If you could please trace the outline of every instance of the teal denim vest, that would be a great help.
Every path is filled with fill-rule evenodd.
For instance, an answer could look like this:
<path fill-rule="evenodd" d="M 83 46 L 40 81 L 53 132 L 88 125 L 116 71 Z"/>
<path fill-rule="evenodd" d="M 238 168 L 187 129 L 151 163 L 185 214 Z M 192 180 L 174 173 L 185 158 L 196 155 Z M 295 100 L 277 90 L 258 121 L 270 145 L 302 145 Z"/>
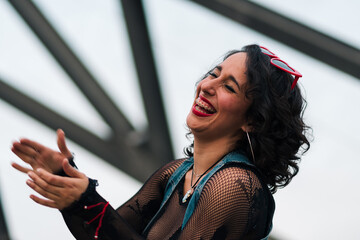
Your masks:
<path fill-rule="evenodd" d="M 207 174 L 201 179 L 194 191 L 191 197 L 186 210 L 183 221 L 182 225 L 182 229 L 183 229 L 191 216 L 193 212 L 200 197 L 201 192 L 206 183 L 210 177 L 226 164 L 229 163 L 242 163 L 250 166 L 255 167 L 248 159 L 248 158 L 239 152 L 230 152 Z M 148 232 L 149 229 L 153 222 L 157 217 L 160 212 L 171 196 L 180 181 L 193 165 L 193 156 L 183 162 L 176 170 L 169 179 L 165 190 L 165 194 L 162 202 L 160 207 L 158 211 L 153 218 L 149 223 L 145 229 L 144 233 Z M 260 240 L 267 240 L 270 234 L 272 227 L 272 223 L 271 223 L 267 232 L 267 236 Z"/>

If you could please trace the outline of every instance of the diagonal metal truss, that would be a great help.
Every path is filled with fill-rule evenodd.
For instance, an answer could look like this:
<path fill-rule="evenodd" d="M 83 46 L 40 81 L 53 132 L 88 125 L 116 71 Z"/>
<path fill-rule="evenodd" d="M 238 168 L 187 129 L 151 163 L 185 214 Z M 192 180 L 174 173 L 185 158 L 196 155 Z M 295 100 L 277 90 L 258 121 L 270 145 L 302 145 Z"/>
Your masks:
<path fill-rule="evenodd" d="M 41 12 L 31 0 L 9 0 L 9 2 L 50 53 L 112 130 L 111 135 L 108 139 L 102 139 L 83 127 L 50 109 L 44 105 L 7 84 L 0 78 L 0 98 L 52 129 L 62 128 L 67 133 L 67 137 L 101 158 L 139 180 L 144 181 L 160 166 L 173 158 L 172 145 L 161 96 L 156 68 L 151 47 L 150 38 L 148 34 L 142 2 L 138 0 L 121 1 L 130 39 L 138 77 L 140 84 L 149 125 L 146 133 L 138 133 L 86 67 L 79 59 Z M 0 211 L 0 229 L 1 239 L 8 239 L 8 233 L 2 211 Z M 133 135 L 138 136 L 134 142 Z"/>
<path fill-rule="evenodd" d="M 360 50 L 343 42 L 331 37 L 305 25 L 266 8 L 251 1 L 243 0 L 190 0 L 197 3 L 237 22 L 289 46 L 325 63 L 341 71 L 360 79 Z"/>
<path fill-rule="evenodd" d="M 134 61 L 139 81 L 147 118 L 148 122 L 148 141 L 151 149 L 160 161 L 154 161 L 160 164 L 164 163 L 163 159 L 164 157 L 168 160 L 172 158 L 173 154 L 172 151 L 170 135 L 163 102 L 161 96 L 159 81 L 153 54 L 151 50 L 152 48 L 142 2 L 141 0 L 121 0 L 124 15 Z"/>
<path fill-rule="evenodd" d="M 149 125 L 146 133 L 136 133 L 134 128 L 103 89 L 98 82 L 51 25 L 31 0 L 9 0 L 10 3 L 51 54 L 109 126 L 113 132 L 109 139 L 102 139 L 77 124 L 10 86 L 0 79 L 0 98 L 52 129 L 63 128 L 71 140 L 113 165 L 141 181 L 143 181 L 160 166 L 173 158 L 172 145 L 161 96 L 156 68 L 151 48 L 150 38 L 148 34 L 142 2 L 128 0 L 121 1 L 128 30 L 135 63 L 140 84 Z M 7 233 L 4 216 L 0 215 L 0 222 L 5 224 L 0 226 L 1 232 Z M 132 141 L 134 134 L 143 140 Z"/>
<path fill-rule="evenodd" d="M 89 131 L 60 115 L 31 98 L 2 82 L 1 97 L 6 101 L 52 129 L 61 127 L 67 132 L 67 136 L 78 144 L 141 181 L 145 180 L 158 167 L 173 158 L 172 147 L 161 97 L 157 75 L 141 1 L 122 1 L 125 18 L 127 24 L 136 67 L 145 105 L 149 125 L 147 133 L 135 133 L 135 129 L 104 90 L 98 82 L 42 14 L 32 1 L 14 0 L 9 2 L 39 39 L 92 105 L 99 113 L 113 131 L 109 139 L 102 139 L 97 137 Z M 143 138 L 139 145 L 130 138 L 135 134 Z"/>

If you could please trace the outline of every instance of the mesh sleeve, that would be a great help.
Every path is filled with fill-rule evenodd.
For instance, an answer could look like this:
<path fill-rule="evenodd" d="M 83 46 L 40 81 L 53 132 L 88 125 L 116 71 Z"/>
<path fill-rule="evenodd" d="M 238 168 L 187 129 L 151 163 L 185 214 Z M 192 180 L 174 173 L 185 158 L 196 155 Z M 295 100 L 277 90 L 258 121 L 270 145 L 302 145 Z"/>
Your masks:
<path fill-rule="evenodd" d="M 147 224 L 159 208 L 162 200 L 167 181 L 171 175 L 184 160 L 175 160 L 161 168 L 152 175 L 138 192 L 128 201 L 116 210 L 110 205 L 96 192 L 94 187 L 90 183 L 88 188 L 79 201 L 75 203 L 70 207 L 61 211 L 64 219 L 70 231 L 76 239 L 144 239 L 141 234 Z"/>

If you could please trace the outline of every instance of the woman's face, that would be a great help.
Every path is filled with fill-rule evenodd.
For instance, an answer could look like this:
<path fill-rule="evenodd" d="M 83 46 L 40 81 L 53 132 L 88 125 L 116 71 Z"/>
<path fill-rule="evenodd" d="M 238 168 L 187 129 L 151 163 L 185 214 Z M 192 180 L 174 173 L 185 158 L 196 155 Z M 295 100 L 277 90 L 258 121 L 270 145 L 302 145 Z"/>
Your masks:
<path fill-rule="evenodd" d="M 246 76 L 246 53 L 241 52 L 232 55 L 215 68 L 198 84 L 196 92 L 196 97 L 191 110 L 187 118 L 187 125 L 191 130 L 195 137 L 200 136 L 204 136 L 207 140 L 211 140 L 215 138 L 232 138 L 236 141 L 239 135 L 239 131 L 247 125 L 245 114 L 250 104 L 250 100 L 246 99 L 244 85 L 247 81 Z"/>

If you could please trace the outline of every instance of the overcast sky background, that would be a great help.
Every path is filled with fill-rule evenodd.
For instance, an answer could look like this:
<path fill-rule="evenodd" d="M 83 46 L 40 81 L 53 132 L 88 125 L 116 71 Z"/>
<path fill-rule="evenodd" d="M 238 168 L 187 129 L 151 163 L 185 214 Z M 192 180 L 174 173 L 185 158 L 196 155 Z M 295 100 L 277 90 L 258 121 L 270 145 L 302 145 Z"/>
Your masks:
<path fill-rule="evenodd" d="M 182 150 L 188 143 L 185 137 L 185 120 L 194 96 L 195 82 L 230 49 L 237 49 L 247 44 L 256 43 L 266 46 L 303 74 L 299 82 L 308 102 L 305 119 L 314 131 L 314 140 L 310 150 L 304 157 L 300 166 L 300 172 L 290 185 L 275 194 L 276 206 L 273 235 L 281 239 L 360 239 L 358 224 L 360 195 L 357 190 L 360 184 L 358 150 L 360 146 L 360 81 L 269 38 L 190 2 L 182 0 L 145 0 L 145 6 L 161 83 L 161 87 L 176 156 L 182 157 Z M 128 117 L 137 129 L 144 129 L 146 122 L 133 64 L 131 60 L 129 46 L 119 1 L 113 0 L 76 0 L 36 0 L 35 2 L 66 41 L 96 77 L 104 88 Z M 42 45 L 23 21 L 6 1 L 0 1 L 0 78 L 69 118 L 83 125 L 99 136 L 105 137 L 109 131 L 108 127 Z M 29 137 L 56 149 L 56 136 L 53 131 L 0 100 L 1 123 L 0 128 L 0 193 L 11 237 L 16 240 L 35 239 L 73 239 L 57 210 L 37 206 L 28 196 L 32 193 L 25 184 L 27 178 L 11 168 L 10 161 L 18 161 L 10 150 L 11 141 L 23 137 Z M 303 1 L 263 0 L 257 2 L 353 45 L 360 48 L 360 17 L 358 13 L 360 2 L 355 0 L 341 1 Z M 100 182 L 99 191 L 115 208 L 135 193 L 141 184 L 70 141 L 69 146 L 76 155 L 77 164 L 82 171 Z"/>

